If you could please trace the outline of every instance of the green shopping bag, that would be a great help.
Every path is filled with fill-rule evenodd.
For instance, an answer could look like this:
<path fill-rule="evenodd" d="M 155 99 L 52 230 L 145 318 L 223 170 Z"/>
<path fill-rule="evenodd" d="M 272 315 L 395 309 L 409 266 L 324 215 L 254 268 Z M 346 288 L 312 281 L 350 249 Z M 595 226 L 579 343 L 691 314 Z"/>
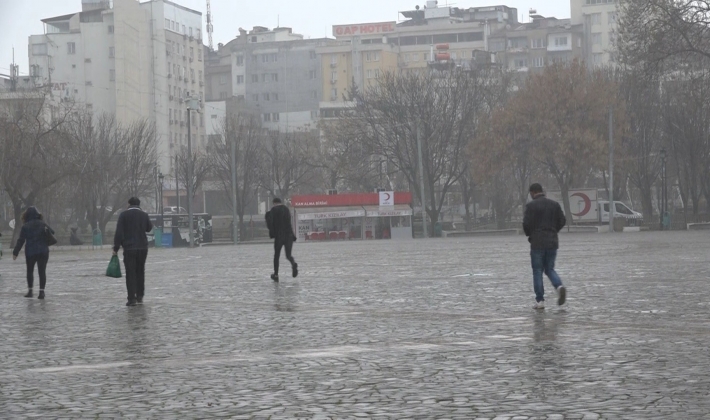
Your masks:
<path fill-rule="evenodd" d="M 109 263 L 108 267 L 106 271 L 106 276 L 114 278 L 121 278 L 122 276 L 120 265 L 120 263 L 117 255 L 113 255 Z"/>

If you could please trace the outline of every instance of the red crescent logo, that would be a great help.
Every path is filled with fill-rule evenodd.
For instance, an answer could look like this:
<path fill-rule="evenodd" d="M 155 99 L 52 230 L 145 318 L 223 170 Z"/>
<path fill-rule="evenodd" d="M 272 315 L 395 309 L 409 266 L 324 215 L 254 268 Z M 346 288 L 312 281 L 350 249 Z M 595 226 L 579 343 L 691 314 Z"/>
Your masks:
<path fill-rule="evenodd" d="M 385 193 L 386 199 L 386 201 L 389 201 L 391 198 L 391 194 L 387 193 Z"/>
<path fill-rule="evenodd" d="M 572 197 L 579 197 L 584 200 L 585 206 L 583 210 L 581 212 L 577 213 L 572 213 L 574 217 L 575 216 L 583 216 L 587 214 L 591 209 L 591 202 L 590 198 L 585 194 L 583 193 L 576 193 L 569 196 Z"/>

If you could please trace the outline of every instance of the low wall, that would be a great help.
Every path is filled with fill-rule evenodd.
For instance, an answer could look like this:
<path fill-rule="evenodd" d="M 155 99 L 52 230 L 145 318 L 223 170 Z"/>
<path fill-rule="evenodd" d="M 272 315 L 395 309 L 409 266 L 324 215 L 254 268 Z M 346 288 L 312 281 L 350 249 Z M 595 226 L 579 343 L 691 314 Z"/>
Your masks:
<path fill-rule="evenodd" d="M 690 230 L 710 230 L 710 223 L 691 223 L 687 225 L 687 229 Z"/>
<path fill-rule="evenodd" d="M 504 229 L 502 230 L 486 230 L 464 231 L 443 231 L 442 236 L 446 238 L 468 237 L 489 236 L 520 235 L 521 231 L 518 229 Z"/>

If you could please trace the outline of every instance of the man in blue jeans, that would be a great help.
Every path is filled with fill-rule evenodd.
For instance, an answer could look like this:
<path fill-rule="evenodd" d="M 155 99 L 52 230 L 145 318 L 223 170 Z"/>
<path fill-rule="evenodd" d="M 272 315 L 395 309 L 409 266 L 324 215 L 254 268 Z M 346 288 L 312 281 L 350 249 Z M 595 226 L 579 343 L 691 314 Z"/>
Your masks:
<path fill-rule="evenodd" d="M 559 204 L 553 200 L 547 199 L 540 184 L 535 183 L 530 186 L 529 191 L 532 201 L 527 204 L 525 210 L 523 224 L 524 231 L 531 245 L 531 259 L 533 272 L 534 288 L 536 296 L 536 303 L 533 309 L 544 309 L 545 304 L 544 297 L 543 272 L 548 277 L 555 288 L 558 296 L 558 305 L 564 305 L 566 298 L 566 290 L 554 269 L 559 244 L 558 233 L 566 224 L 566 218 Z"/>

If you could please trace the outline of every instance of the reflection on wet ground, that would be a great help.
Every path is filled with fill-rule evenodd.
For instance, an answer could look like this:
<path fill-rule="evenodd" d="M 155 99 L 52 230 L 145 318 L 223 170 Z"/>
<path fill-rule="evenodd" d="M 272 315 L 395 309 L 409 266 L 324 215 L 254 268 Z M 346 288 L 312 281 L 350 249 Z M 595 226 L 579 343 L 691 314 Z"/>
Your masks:
<path fill-rule="evenodd" d="M 519 237 L 405 242 L 347 242 L 332 244 L 299 244 L 295 251 L 301 267 L 300 277 L 270 281 L 270 245 L 151 251 L 145 305 L 129 308 L 124 307 L 124 282 L 103 277 L 108 255 L 96 253 L 55 253 L 50 260 L 47 300 L 24 299 L 24 264 L 2 264 L 0 299 L 0 418 L 59 417 L 216 418 L 580 418 L 700 418 L 709 414 L 706 339 L 710 326 L 709 242 L 703 234 L 565 235 L 558 260 L 559 271 L 569 290 L 568 305 L 534 312 L 527 243 Z"/>

